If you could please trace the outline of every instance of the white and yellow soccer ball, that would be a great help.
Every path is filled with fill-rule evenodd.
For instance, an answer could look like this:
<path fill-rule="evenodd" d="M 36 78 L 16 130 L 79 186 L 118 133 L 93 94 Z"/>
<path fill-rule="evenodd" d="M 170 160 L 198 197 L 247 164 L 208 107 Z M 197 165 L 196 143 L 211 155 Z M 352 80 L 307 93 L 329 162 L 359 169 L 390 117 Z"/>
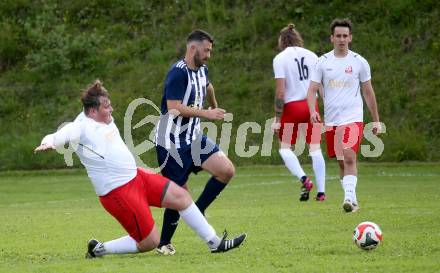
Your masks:
<path fill-rule="evenodd" d="M 378 225 L 372 222 L 363 222 L 358 225 L 357 226 L 354 231 L 353 238 L 354 243 L 360 248 L 364 250 L 372 250 L 376 248 L 381 242 L 383 238 L 381 229 Z"/>

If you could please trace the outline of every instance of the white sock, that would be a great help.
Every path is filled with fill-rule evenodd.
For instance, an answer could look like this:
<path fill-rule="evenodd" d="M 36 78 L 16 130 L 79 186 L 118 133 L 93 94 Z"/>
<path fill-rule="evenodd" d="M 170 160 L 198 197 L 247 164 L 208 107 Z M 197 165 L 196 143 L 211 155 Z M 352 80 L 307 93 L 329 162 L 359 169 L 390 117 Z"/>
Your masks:
<path fill-rule="evenodd" d="M 99 253 L 94 253 L 100 256 L 100 255 L 113 254 L 120 254 L 135 253 L 139 252 L 136 241 L 130 236 L 125 236 L 111 241 L 105 242 L 103 244 L 103 251 L 96 251 Z"/>
<path fill-rule="evenodd" d="M 309 153 L 312 159 L 313 170 L 314 170 L 316 180 L 317 188 L 317 192 L 325 192 L 325 174 L 326 172 L 325 167 L 325 163 L 321 150 L 317 150 Z"/>
<path fill-rule="evenodd" d="M 215 231 L 213 227 L 208 223 L 206 219 L 202 214 L 193 201 L 190 206 L 183 210 L 179 211 L 180 215 L 187 225 L 188 224 L 205 242 L 207 242 L 208 246 L 212 248 L 216 248 L 220 243 L 221 239 L 217 236 Z"/>
<path fill-rule="evenodd" d="M 301 166 L 297 157 L 290 148 L 282 148 L 278 150 L 286 166 L 292 174 L 296 176 L 300 179 L 304 176 L 306 175 Z"/>
<path fill-rule="evenodd" d="M 356 191 L 357 183 L 357 178 L 355 175 L 356 179 L 354 181 L 354 187 L 355 189 L 353 198 L 353 202 L 354 204 L 358 204 Z"/>
<path fill-rule="evenodd" d="M 356 203 L 357 202 L 356 197 L 356 190 L 357 180 L 357 176 L 351 175 L 346 175 L 343 177 L 342 186 L 343 184 L 344 194 L 345 192 L 344 200 L 347 199 L 351 200 L 351 201 Z"/>

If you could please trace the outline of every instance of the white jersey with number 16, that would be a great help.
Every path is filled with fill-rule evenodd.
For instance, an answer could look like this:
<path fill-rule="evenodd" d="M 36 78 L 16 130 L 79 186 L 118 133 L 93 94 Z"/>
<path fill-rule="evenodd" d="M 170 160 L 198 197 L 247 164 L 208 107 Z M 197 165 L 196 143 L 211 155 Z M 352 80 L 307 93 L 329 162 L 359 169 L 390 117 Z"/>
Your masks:
<path fill-rule="evenodd" d="M 318 59 L 317 55 L 311 51 L 301 47 L 287 47 L 274 58 L 273 63 L 274 77 L 276 79 L 285 78 L 285 88 L 284 103 L 288 103 L 292 101 L 298 101 L 306 99 L 307 95 L 307 92 L 313 67 L 314 67 Z"/>

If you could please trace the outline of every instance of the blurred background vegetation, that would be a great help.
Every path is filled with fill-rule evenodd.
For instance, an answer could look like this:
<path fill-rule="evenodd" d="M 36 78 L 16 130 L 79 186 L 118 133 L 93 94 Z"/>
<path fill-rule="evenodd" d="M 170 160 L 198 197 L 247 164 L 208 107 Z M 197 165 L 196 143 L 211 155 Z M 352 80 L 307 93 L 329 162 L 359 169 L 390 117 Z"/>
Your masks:
<path fill-rule="evenodd" d="M 214 84 L 219 105 L 234 114 L 229 155 L 236 164 L 280 164 L 275 138 L 271 152 L 273 156 L 263 156 L 259 153 L 249 158 L 239 158 L 235 152 L 235 138 L 238 126 L 245 121 L 257 121 L 264 128 L 265 121 L 273 116 L 274 84 L 271 59 L 277 54 L 277 33 L 289 22 L 293 22 L 304 37 L 306 47 L 320 55 L 332 49 L 329 39 L 329 24 L 335 17 L 348 17 L 354 22 L 352 50 L 364 56 L 370 63 L 381 119 L 387 125 L 387 132 L 381 137 L 386 146 L 382 157 L 361 159 L 372 161 L 438 161 L 440 157 L 440 105 L 440 27 L 440 3 L 434 0 L 346 1 L 284 1 L 270 0 L 252 1 L 234 0 L 204 1 L 78 0 L 72 1 L 50 0 L 2 0 L 0 5 L 0 170 L 54 168 L 65 167 L 63 157 L 55 153 L 35 156 L 32 151 L 44 135 L 55 130 L 63 122 L 73 120 L 81 110 L 79 99 L 80 91 L 97 78 L 101 79 L 111 94 L 115 120 L 123 136 L 124 114 L 130 102 L 144 96 L 159 105 L 162 96 L 164 79 L 169 68 L 182 55 L 187 34 L 197 27 L 206 30 L 215 37 L 214 52 L 209 62 L 210 80 Z M 147 139 L 153 125 L 132 129 L 135 145 Z M 155 111 L 144 105 L 136 109 L 132 125 Z M 257 134 L 249 131 L 246 144 L 261 146 L 263 133 Z M 140 157 L 148 164 L 155 166 L 155 150 L 151 149 Z M 370 113 L 365 109 L 367 122 Z"/>

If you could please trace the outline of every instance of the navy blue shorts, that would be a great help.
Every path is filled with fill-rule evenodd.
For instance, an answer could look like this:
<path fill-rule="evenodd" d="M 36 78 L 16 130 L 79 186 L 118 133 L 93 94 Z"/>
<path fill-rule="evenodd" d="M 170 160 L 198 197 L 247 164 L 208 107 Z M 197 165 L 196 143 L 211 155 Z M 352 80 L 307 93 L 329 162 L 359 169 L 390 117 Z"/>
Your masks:
<path fill-rule="evenodd" d="M 161 174 L 181 186 L 185 184 L 191 172 L 196 174 L 203 169 L 201 166 L 210 156 L 219 151 L 220 151 L 218 147 L 214 142 L 204 135 L 201 135 L 198 139 L 194 140 L 190 145 L 177 149 L 166 149 L 161 146 L 156 146 L 157 156 L 158 162 L 161 169 Z"/>

